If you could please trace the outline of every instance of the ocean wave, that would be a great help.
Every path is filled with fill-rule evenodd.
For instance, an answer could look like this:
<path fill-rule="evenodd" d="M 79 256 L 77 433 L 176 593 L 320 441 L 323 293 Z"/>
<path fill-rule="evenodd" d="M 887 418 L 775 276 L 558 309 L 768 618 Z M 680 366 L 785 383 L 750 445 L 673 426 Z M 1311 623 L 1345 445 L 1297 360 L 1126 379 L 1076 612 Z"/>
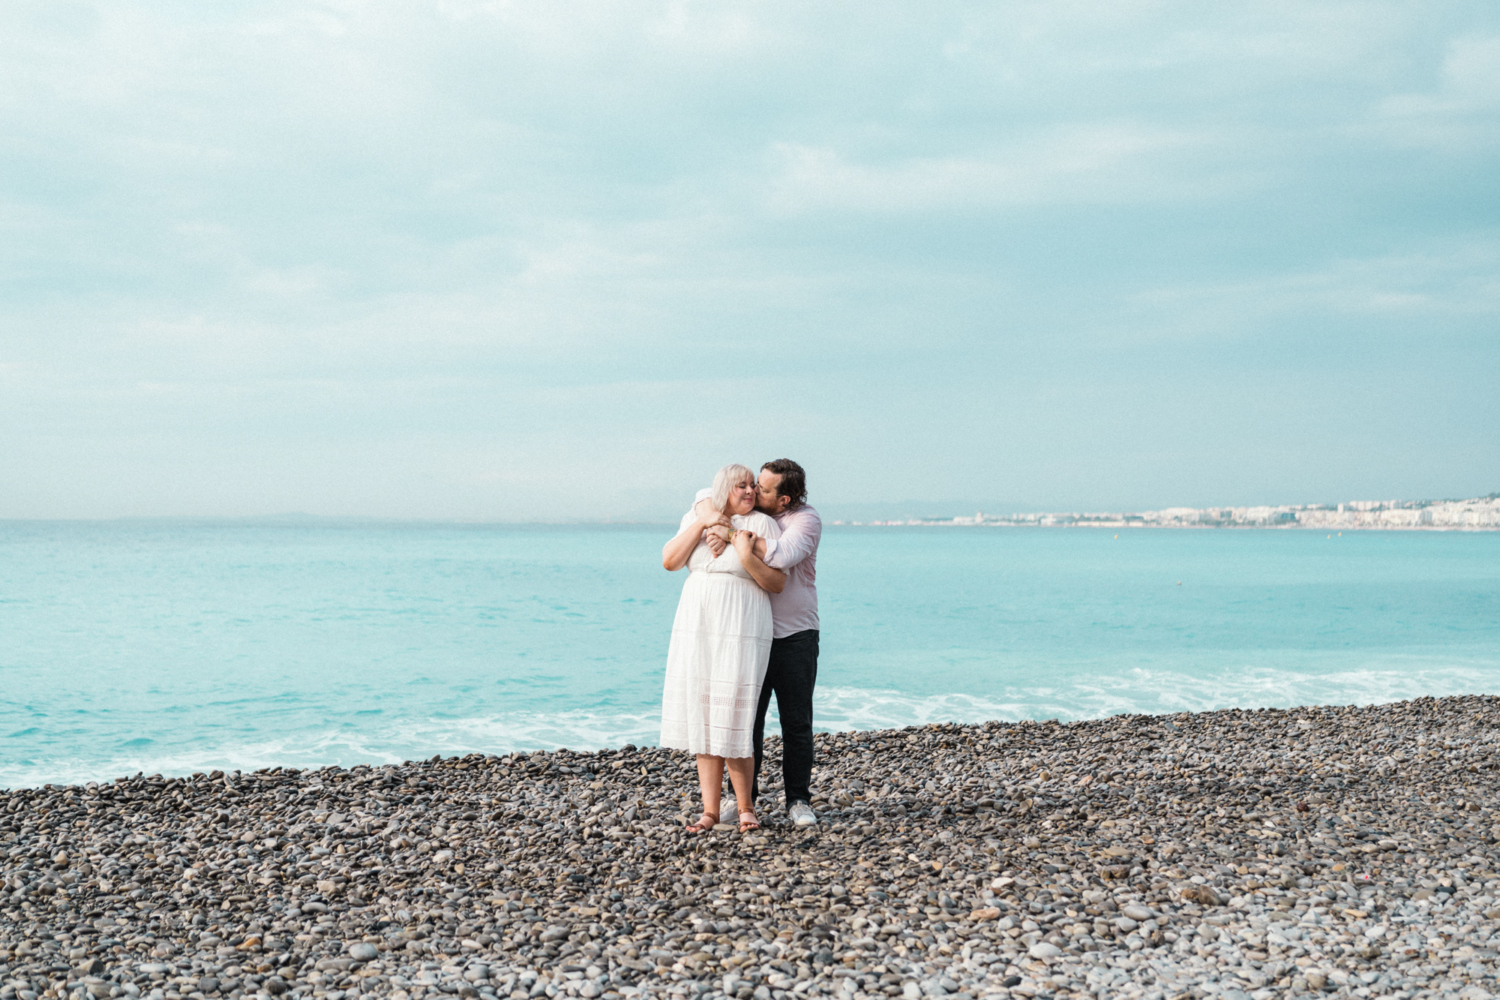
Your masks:
<path fill-rule="evenodd" d="M 478 752 L 503 754 L 521 750 L 556 749 L 596 749 L 627 744 L 654 745 L 659 733 L 659 710 L 608 712 L 591 711 L 527 712 L 466 718 L 431 717 L 392 720 L 382 725 L 295 730 L 249 738 L 204 733 L 192 741 L 172 746 L 145 746 L 135 742 L 88 757 L 73 749 L 55 754 L 31 752 L 26 759 L 14 754 L 0 766 L 0 788 L 35 787 L 44 783 L 70 784 L 100 781 L 141 773 L 178 776 L 214 770 L 247 771 L 276 766 L 303 768 L 397 763 L 439 755 L 452 756 Z"/>
<path fill-rule="evenodd" d="M 1051 684 L 1000 684 L 983 694 L 962 692 L 914 693 L 892 689 L 826 685 L 817 690 L 815 716 L 819 731 L 873 730 L 946 722 L 1012 721 L 1052 718 L 1069 721 L 1123 714 L 1151 714 L 1323 704 L 1378 704 L 1420 697 L 1500 692 L 1500 663 L 1487 659 L 1459 661 L 1438 657 L 1384 657 L 1373 665 L 1321 670 L 1249 665 L 1205 671 L 1140 667 L 1107 673 L 1080 671 Z M 198 771 L 393 763 L 440 756 L 566 748 L 582 750 L 657 743 L 660 711 L 653 703 L 614 710 L 526 710 L 461 717 L 362 718 L 359 725 L 308 726 L 249 736 L 211 729 L 114 744 L 90 753 L 73 742 L 63 747 L 16 739 L 0 768 L 0 788 L 101 781 L 139 772 L 183 775 Z M 780 730 L 773 704 L 767 732 Z"/>
<path fill-rule="evenodd" d="M 1141 667 L 1115 673 L 1070 677 L 1065 683 L 1010 685 L 984 695 L 965 693 L 914 694 L 902 691 L 845 687 L 819 688 L 816 712 L 820 729 L 835 731 L 895 728 L 941 722 L 1019 721 L 1025 719 L 1081 720 L 1123 714 L 1156 715 L 1235 708 L 1288 708 L 1301 705 L 1380 704 L 1427 696 L 1500 693 L 1500 663 L 1483 659 L 1461 662 L 1429 657 L 1384 658 L 1380 665 L 1320 671 L 1254 666 L 1223 668 L 1206 672 Z"/>

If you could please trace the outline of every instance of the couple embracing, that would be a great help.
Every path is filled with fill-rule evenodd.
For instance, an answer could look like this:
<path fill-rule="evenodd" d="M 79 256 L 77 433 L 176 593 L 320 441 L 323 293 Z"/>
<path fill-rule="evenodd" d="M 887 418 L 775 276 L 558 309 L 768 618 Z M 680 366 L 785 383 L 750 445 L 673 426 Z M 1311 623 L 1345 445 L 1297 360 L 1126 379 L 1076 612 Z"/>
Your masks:
<path fill-rule="evenodd" d="M 806 502 L 805 472 L 796 462 L 781 458 L 763 465 L 758 476 L 742 464 L 723 467 L 683 520 L 678 534 L 664 546 L 662 563 L 667 570 L 689 569 L 674 621 L 666 672 L 660 745 L 696 753 L 704 814 L 686 830 L 696 834 L 737 818 L 741 833 L 760 827 L 755 811 L 765 718 L 772 693 L 776 696 L 783 737 L 783 777 L 788 817 L 797 827 L 815 824 L 809 789 L 813 759 L 812 706 L 817 667 L 819 628 L 815 579 L 821 520 Z M 726 765 L 735 799 L 721 810 L 720 799 Z"/>

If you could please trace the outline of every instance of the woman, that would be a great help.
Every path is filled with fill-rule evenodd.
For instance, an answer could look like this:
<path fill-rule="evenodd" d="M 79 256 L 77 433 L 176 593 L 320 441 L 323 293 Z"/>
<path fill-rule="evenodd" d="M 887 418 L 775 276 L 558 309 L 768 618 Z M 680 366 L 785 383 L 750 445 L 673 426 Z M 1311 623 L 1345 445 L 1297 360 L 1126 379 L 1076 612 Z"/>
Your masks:
<path fill-rule="evenodd" d="M 695 752 L 704 810 L 700 819 L 686 828 L 689 833 L 702 833 L 719 823 L 721 790 L 726 764 L 735 795 L 741 833 L 758 828 L 751 795 L 754 766 L 752 734 L 758 698 L 769 658 L 773 621 L 767 591 L 781 592 L 786 574 L 766 566 L 753 552 L 757 537 L 779 538 L 777 522 L 755 509 L 755 475 L 744 465 L 728 465 L 716 474 L 711 498 L 715 512 L 730 516 L 733 543 L 716 558 L 701 538 L 712 523 L 691 512 L 683 518 L 679 533 L 663 549 L 663 566 L 671 572 L 686 566 L 689 570 L 676 613 L 668 655 L 663 705 L 661 746 Z"/>

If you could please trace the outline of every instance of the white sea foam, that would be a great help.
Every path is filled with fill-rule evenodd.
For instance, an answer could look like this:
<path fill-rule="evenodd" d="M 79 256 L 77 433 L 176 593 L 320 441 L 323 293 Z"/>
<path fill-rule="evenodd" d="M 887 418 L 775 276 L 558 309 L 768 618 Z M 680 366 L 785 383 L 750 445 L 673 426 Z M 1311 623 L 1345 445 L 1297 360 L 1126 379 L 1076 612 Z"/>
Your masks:
<path fill-rule="evenodd" d="M 947 722 L 1056 718 L 1068 721 L 1128 713 L 1159 714 L 1227 708 L 1289 707 L 1306 704 L 1376 704 L 1418 697 L 1500 692 L 1500 664 L 1486 660 L 1450 661 L 1435 657 L 1385 657 L 1373 666 L 1321 672 L 1254 666 L 1195 674 L 1185 671 L 1139 668 L 1108 674 L 1090 672 L 1056 684 L 1012 685 L 984 695 L 955 692 L 928 694 L 827 685 L 818 689 L 814 714 L 820 731 L 868 730 Z M 176 776 L 196 771 L 391 763 L 427 757 L 559 748 L 588 749 L 657 743 L 660 712 L 652 705 L 617 711 L 521 711 L 462 718 L 434 717 L 385 720 L 360 728 L 309 729 L 246 740 L 203 737 L 175 747 L 152 743 L 83 760 L 76 754 L 0 764 L 0 788 L 105 780 L 142 771 Z M 767 732 L 779 730 L 773 708 Z"/>
<path fill-rule="evenodd" d="M 392 721 L 351 732 L 347 727 L 324 730 L 305 730 L 251 740 L 215 742 L 208 736 L 189 746 L 167 747 L 152 744 L 83 761 L 76 755 L 0 764 L 0 788 L 101 781 L 142 772 L 178 776 L 211 769 L 248 771 L 273 766 L 305 768 L 330 765 L 349 766 L 359 763 L 384 764 L 431 757 L 557 748 L 590 749 L 632 744 L 654 745 L 658 736 L 659 712 L 564 712 L 544 714 L 529 712 L 468 718 L 417 718 Z"/>
<path fill-rule="evenodd" d="M 1427 696 L 1500 693 L 1500 665 L 1481 661 L 1437 664 L 1419 660 L 1415 663 L 1314 673 L 1259 667 L 1216 671 L 1202 675 L 1168 670 L 1137 668 L 1117 674 L 1071 678 L 1067 684 L 1016 686 L 983 696 L 964 693 L 919 695 L 898 691 L 833 687 L 819 689 L 816 710 L 819 729 L 834 731 L 894 728 L 938 722 L 970 722 L 1053 718 L 1069 721 L 1123 714 L 1164 714 L 1234 708 L 1269 708 L 1327 704 L 1380 704 Z"/>

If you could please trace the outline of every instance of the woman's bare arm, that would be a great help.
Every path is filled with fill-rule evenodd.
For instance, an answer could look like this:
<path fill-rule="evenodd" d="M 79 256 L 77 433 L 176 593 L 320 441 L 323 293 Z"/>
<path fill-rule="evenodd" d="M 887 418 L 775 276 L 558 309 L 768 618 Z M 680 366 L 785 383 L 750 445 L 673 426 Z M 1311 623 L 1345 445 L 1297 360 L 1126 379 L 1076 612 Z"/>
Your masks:
<path fill-rule="evenodd" d="M 727 546 L 730 535 L 731 522 L 727 516 L 713 508 L 711 500 L 705 498 L 694 505 L 693 512 L 707 526 L 703 535 L 703 540 L 709 547 L 711 553 L 716 559 Z"/>
<path fill-rule="evenodd" d="M 662 559 L 663 567 L 669 571 L 675 571 L 685 566 L 694 549 L 702 538 L 703 532 L 707 526 L 703 520 L 695 520 L 682 530 L 664 546 Z M 716 510 L 713 514 L 718 515 Z"/>

